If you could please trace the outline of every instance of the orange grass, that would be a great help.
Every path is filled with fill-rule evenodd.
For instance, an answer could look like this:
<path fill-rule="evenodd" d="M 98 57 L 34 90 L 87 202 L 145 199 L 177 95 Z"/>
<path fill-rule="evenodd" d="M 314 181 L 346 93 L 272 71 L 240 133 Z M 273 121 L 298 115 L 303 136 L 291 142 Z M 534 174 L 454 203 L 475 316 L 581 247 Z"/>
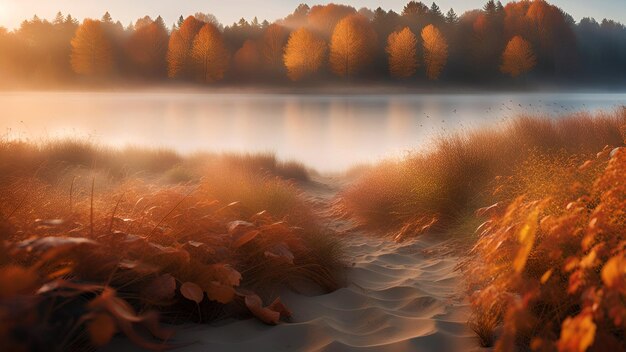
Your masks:
<path fill-rule="evenodd" d="M 254 315 L 270 325 L 289 317 L 290 313 L 277 299 L 279 290 L 284 287 L 301 288 L 311 281 L 325 291 L 335 290 L 338 284 L 335 275 L 342 265 L 340 243 L 322 228 L 313 209 L 290 178 L 306 179 L 306 171 L 301 165 L 280 163 L 272 155 L 199 155 L 183 157 L 171 151 L 134 149 L 118 150 L 99 147 L 84 141 L 64 141 L 39 145 L 10 142 L 0 143 L 0 237 L 3 241 L 0 251 L 0 338 L 10 350 L 46 350 L 51 346 L 66 350 L 105 345 L 117 331 L 123 333 L 140 346 L 155 349 L 165 348 L 172 333 L 159 327 L 156 311 L 164 320 L 208 322 L 222 317 Z M 153 338 L 141 334 L 140 325 L 148 329 Z"/>
<path fill-rule="evenodd" d="M 385 233 L 397 231 L 397 235 L 404 235 L 402 229 L 411 224 L 429 224 L 434 218 L 435 222 L 430 228 L 449 229 L 463 225 L 468 221 L 473 222 L 473 211 L 496 199 L 491 193 L 496 176 L 505 177 L 511 176 L 516 168 L 529 159 L 530 155 L 541 155 L 545 157 L 561 154 L 592 154 L 608 145 L 618 146 L 623 144 L 623 128 L 626 124 L 626 109 L 622 108 L 614 113 L 601 113 L 596 115 L 581 113 L 555 120 L 539 117 L 526 116 L 515 119 L 503 128 L 489 128 L 442 137 L 435 140 L 431 148 L 421 153 L 415 153 L 401 160 L 384 162 L 370 170 L 342 194 L 343 206 L 363 227 Z M 418 226 L 410 232 L 418 233 L 422 226 Z"/>

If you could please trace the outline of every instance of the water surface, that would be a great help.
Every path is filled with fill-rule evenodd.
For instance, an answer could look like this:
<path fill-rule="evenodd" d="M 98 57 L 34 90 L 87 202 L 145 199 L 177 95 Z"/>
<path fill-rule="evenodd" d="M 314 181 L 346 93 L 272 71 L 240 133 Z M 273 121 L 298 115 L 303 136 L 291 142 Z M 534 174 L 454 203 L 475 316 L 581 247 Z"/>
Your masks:
<path fill-rule="evenodd" d="M 383 95 L 253 94 L 190 92 L 183 93 L 138 91 L 134 92 L 23 92 L 0 93 L 0 130 L 5 138 L 18 138 L 38 141 L 70 136 L 90 139 L 98 143 L 116 146 L 134 145 L 172 148 L 184 153 L 201 150 L 246 152 L 273 151 L 282 159 L 296 159 L 321 171 L 338 171 L 360 162 L 370 162 L 422 147 L 435 136 L 459 130 L 502 123 L 519 114 L 548 113 L 553 119 L 575 111 L 611 110 L 626 104 L 626 93 L 573 93 L 423 94 Z"/>

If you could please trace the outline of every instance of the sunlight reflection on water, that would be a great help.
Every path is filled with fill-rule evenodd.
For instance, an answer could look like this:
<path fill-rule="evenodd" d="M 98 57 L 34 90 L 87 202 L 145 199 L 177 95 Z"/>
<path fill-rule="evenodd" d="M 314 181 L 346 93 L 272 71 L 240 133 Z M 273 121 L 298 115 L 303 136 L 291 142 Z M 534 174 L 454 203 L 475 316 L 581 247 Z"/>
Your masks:
<path fill-rule="evenodd" d="M 171 93 L 159 92 L 109 92 L 87 93 L 63 92 L 0 92 L 0 127 L 4 138 L 40 141 L 70 136 L 90 139 L 98 143 L 117 146 L 131 145 L 167 147 L 186 153 L 200 150 L 249 152 L 272 151 L 284 159 L 296 159 L 321 171 L 335 171 L 344 169 L 356 163 L 373 161 L 425 146 L 427 141 L 439 135 L 480 126 L 500 124 L 519 114 L 548 114 L 555 118 L 571 112 L 587 110 L 611 110 L 626 104 L 626 94 L 616 93 L 451 94 L 405 95 L 323 95 Z"/>

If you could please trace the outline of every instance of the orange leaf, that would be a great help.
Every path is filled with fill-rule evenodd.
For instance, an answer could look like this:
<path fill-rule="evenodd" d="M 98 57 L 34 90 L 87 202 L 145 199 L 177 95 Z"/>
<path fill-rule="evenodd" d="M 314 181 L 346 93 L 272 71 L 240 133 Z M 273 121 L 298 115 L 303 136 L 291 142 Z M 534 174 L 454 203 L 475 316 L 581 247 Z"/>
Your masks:
<path fill-rule="evenodd" d="M 539 208 L 534 208 L 527 217 L 518 234 L 518 239 L 521 246 L 513 263 L 514 268 L 517 273 L 521 273 L 525 266 L 534 244 L 538 225 Z"/>
<path fill-rule="evenodd" d="M 87 327 L 91 341 L 96 347 L 100 347 L 105 345 L 109 343 L 112 338 L 117 331 L 117 328 L 114 319 L 109 315 L 104 313 L 96 314 L 96 317 L 87 324 Z"/>
<path fill-rule="evenodd" d="M 595 338 L 596 326 L 590 314 L 584 312 L 575 317 L 568 317 L 563 323 L 560 338 L 558 342 L 558 350 L 564 352 L 585 352 L 593 343 Z"/>
<path fill-rule="evenodd" d="M 249 242 L 255 238 L 260 234 L 260 230 L 252 230 L 244 233 L 240 235 L 236 236 L 232 244 L 232 247 L 236 249 L 239 248 Z"/>
<path fill-rule="evenodd" d="M 245 296 L 245 303 L 248 308 L 253 315 L 263 322 L 267 324 L 274 325 L 278 324 L 281 316 L 279 312 L 263 307 L 262 300 L 258 295 L 253 294 Z"/>
<path fill-rule="evenodd" d="M 268 309 L 270 309 L 274 311 L 279 312 L 280 316 L 284 318 L 289 318 L 292 316 L 292 312 L 284 305 L 280 299 L 280 297 L 277 297 L 268 307 Z"/>
<path fill-rule="evenodd" d="M 615 289 L 619 289 L 623 291 L 626 289 L 626 259 L 621 256 L 617 256 L 608 260 L 601 272 L 601 276 L 604 283 L 607 287 Z"/>
<path fill-rule="evenodd" d="M 210 282 L 206 288 L 207 297 L 211 300 L 213 300 L 223 304 L 229 303 L 234 299 L 235 295 L 235 289 L 231 286 L 225 285 L 216 281 L 212 281 L 214 282 Z"/>
<path fill-rule="evenodd" d="M 196 284 L 191 282 L 186 282 L 181 285 L 180 290 L 181 294 L 187 299 L 195 302 L 199 304 L 204 298 L 204 293 L 202 289 Z"/>

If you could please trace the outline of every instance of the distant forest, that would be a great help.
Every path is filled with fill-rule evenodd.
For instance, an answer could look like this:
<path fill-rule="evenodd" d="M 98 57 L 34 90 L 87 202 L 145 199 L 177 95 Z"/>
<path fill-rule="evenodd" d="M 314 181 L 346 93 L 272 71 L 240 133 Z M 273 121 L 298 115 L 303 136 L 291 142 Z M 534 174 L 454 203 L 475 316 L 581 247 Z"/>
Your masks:
<path fill-rule="evenodd" d="M 509 2 L 508 5 L 489 0 L 484 7 L 458 15 L 453 9 L 445 11 L 434 3 L 429 6 L 421 2 L 411 1 L 398 13 L 378 8 L 374 10 L 335 4 L 311 6 L 302 3 L 288 16 L 273 23 L 255 18 L 223 26 L 213 15 L 200 13 L 179 20 L 168 26 L 161 17 L 152 18 L 147 16 L 125 26 L 106 12 L 101 19 L 86 19 L 81 23 L 70 15 L 59 13 L 52 21 L 35 17 L 11 32 L 0 27 L 0 84 L 107 82 L 142 82 L 175 81 L 214 84 L 313 82 L 376 82 L 385 81 L 430 84 L 436 82 L 478 84 L 485 85 L 504 82 L 603 82 L 626 83 L 626 27 L 622 24 L 605 18 L 599 22 L 592 18 L 584 18 L 578 23 L 565 11 L 542 0 Z"/>

